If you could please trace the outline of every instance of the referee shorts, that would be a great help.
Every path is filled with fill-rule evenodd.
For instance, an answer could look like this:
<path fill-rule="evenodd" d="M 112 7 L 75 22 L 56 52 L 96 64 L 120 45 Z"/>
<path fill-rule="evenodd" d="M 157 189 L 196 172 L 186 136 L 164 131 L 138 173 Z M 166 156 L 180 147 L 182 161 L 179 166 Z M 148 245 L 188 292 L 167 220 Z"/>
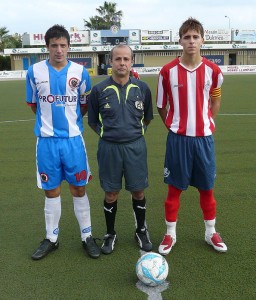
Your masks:
<path fill-rule="evenodd" d="M 190 185 L 202 190 L 209 190 L 213 188 L 216 175 L 215 150 L 214 145 L 214 140 L 213 136 L 198 137 L 194 137 L 179 135 L 169 131 L 166 144 L 166 151 L 164 167 L 164 182 L 182 190 L 186 190 Z"/>
<path fill-rule="evenodd" d="M 116 143 L 108 142 L 102 139 L 99 139 L 97 156 L 99 169 L 99 178 L 102 189 L 106 192 L 119 192 L 122 188 L 122 179 L 125 178 L 125 189 L 131 192 L 144 190 L 148 185 L 147 151 L 146 144 L 144 137 L 142 137 L 134 141 L 127 143 Z"/>

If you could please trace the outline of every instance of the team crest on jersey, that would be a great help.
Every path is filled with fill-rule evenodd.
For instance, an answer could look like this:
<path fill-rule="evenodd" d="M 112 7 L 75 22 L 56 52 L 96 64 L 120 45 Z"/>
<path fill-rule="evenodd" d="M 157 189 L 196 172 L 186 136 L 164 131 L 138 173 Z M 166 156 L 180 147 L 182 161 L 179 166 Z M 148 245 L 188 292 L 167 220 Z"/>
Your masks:
<path fill-rule="evenodd" d="M 144 106 L 143 101 L 136 101 L 135 103 L 135 107 L 139 110 L 144 110 Z"/>
<path fill-rule="evenodd" d="M 207 91 L 211 90 L 210 89 L 211 84 L 209 80 L 207 80 L 205 84 L 205 90 Z"/>
<path fill-rule="evenodd" d="M 44 173 L 40 173 L 40 177 L 42 182 L 48 182 L 48 175 Z"/>
<path fill-rule="evenodd" d="M 78 79 L 74 77 L 70 78 L 69 82 L 69 86 L 73 89 L 77 88 L 79 85 L 79 79 Z"/>

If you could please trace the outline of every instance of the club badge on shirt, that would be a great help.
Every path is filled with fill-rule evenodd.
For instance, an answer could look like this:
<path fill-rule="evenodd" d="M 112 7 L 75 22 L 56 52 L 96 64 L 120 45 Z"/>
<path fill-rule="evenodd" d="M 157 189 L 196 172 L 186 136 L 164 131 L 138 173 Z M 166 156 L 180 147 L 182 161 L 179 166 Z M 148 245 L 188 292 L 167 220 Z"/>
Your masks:
<path fill-rule="evenodd" d="M 135 107 L 139 110 L 144 110 L 144 106 L 143 101 L 136 101 L 135 103 Z"/>

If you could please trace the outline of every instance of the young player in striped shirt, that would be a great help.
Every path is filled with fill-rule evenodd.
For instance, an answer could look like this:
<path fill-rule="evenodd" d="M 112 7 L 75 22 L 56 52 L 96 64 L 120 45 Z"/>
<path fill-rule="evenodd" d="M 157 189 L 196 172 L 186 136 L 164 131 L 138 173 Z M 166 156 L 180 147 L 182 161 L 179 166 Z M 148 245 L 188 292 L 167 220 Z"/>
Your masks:
<path fill-rule="evenodd" d="M 70 37 L 68 32 L 63 26 L 55 25 L 48 29 L 45 35 L 45 40 L 49 55 L 49 59 L 33 64 L 28 70 L 26 81 L 27 102 L 36 116 L 34 131 L 37 138 L 36 151 L 37 175 L 37 186 L 45 191 L 45 206 L 44 210 L 45 216 L 46 236 L 32 255 L 32 259 L 37 260 L 41 259 L 59 247 L 58 237 L 59 233 L 59 223 L 61 215 L 61 181 L 66 180 L 69 184 L 69 188 L 73 198 L 74 210 L 80 229 L 81 238 L 83 247 L 90 257 L 99 258 L 100 251 L 92 235 L 90 209 L 89 201 L 85 190 L 85 186 L 91 178 L 91 174 L 83 136 L 83 116 L 87 111 L 87 99 L 91 89 L 91 84 L 89 74 L 83 66 L 67 60 L 67 55 L 70 44 Z"/>
<path fill-rule="evenodd" d="M 168 191 L 165 203 L 165 219 L 167 227 L 167 231 L 159 247 L 159 253 L 167 256 L 176 242 L 176 227 L 181 193 L 191 185 L 198 189 L 200 197 L 200 204 L 203 214 L 205 226 L 205 241 L 217 251 L 222 252 L 227 252 L 227 247 L 215 229 L 216 217 L 216 203 L 213 192 L 214 183 L 216 172 L 214 142 L 213 135 L 215 126 L 214 119 L 219 111 L 221 99 L 221 86 L 223 82 L 223 76 L 219 67 L 200 55 L 200 48 L 204 41 L 204 30 L 202 24 L 196 19 L 190 18 L 182 24 L 179 30 L 180 44 L 183 48 L 182 56 L 165 65 L 160 72 L 158 81 L 157 98 L 157 106 L 159 114 L 168 131 L 164 169 L 164 181 L 168 186 Z"/>

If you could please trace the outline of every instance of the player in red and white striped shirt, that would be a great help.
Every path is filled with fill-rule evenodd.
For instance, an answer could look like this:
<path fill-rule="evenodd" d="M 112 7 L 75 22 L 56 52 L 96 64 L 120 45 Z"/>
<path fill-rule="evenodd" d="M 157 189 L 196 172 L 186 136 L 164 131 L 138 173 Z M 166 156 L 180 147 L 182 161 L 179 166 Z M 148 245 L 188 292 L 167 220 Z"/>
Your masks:
<path fill-rule="evenodd" d="M 216 175 L 214 141 L 212 135 L 215 127 L 214 119 L 220 109 L 221 95 L 221 86 L 223 82 L 223 76 L 219 67 L 200 55 L 200 48 L 204 41 L 204 30 L 202 24 L 196 19 L 190 18 L 182 24 L 179 31 L 180 43 L 183 48 L 182 56 L 165 65 L 160 72 L 158 81 L 157 98 L 157 105 L 158 111 L 168 131 L 164 170 L 164 181 L 168 186 L 168 193 L 165 202 L 165 215 L 167 231 L 159 247 L 159 252 L 164 255 L 168 254 L 176 242 L 176 226 L 180 201 L 180 195 L 182 191 L 187 189 L 189 185 L 196 187 L 200 195 L 200 205 L 203 213 L 205 226 L 205 241 L 219 252 L 227 252 L 227 247 L 215 229 L 216 217 L 216 202 L 213 193 L 214 180 Z"/>
<path fill-rule="evenodd" d="M 140 77 L 137 71 L 132 68 L 130 71 L 130 77 L 133 77 L 139 80 L 140 80 Z"/>

